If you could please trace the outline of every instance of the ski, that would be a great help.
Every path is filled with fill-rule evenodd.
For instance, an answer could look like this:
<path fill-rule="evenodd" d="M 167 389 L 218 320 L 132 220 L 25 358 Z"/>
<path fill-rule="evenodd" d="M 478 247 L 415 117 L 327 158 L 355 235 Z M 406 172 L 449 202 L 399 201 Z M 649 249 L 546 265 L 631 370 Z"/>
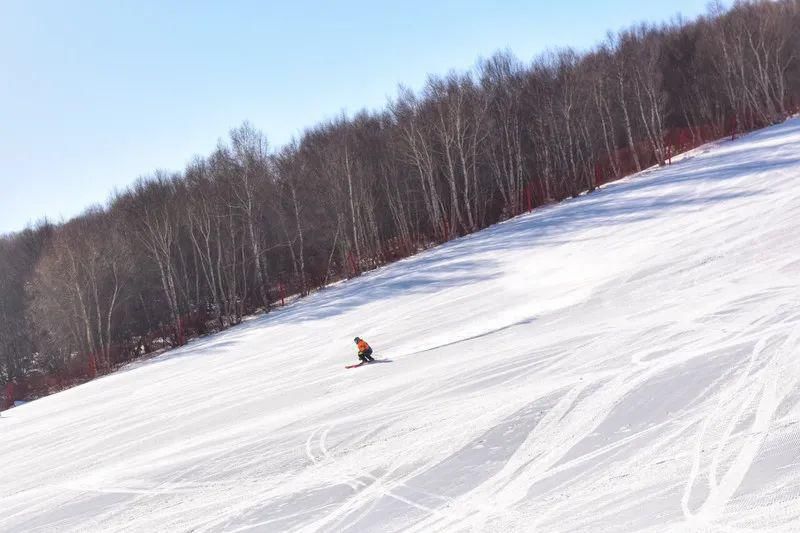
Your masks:
<path fill-rule="evenodd" d="M 393 361 L 390 359 L 374 359 L 376 360 L 366 362 L 362 362 L 357 364 L 349 365 L 345 366 L 345 368 L 350 369 L 377 363 L 388 363 Z"/>

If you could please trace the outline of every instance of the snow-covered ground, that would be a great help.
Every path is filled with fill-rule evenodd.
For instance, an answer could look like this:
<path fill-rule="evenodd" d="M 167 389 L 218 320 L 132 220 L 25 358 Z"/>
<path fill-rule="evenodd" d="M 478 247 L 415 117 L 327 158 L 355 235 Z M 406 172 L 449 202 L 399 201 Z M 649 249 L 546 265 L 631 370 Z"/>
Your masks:
<path fill-rule="evenodd" d="M 116 374 L 5 412 L 0 420 L 0 531 L 603 531 L 799 531 L 800 522 L 800 119 L 738 139 L 699 149 L 672 166 L 620 182 L 595 193 L 518 218 L 319 293 L 295 305 Z M 355 334 L 363 336 L 387 362 L 352 370 Z"/>

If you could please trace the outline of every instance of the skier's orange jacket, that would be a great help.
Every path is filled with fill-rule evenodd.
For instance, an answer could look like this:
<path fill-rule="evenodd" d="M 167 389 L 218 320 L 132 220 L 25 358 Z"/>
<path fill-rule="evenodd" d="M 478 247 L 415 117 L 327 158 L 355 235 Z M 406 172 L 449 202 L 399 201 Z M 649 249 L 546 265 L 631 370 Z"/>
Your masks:
<path fill-rule="evenodd" d="M 369 346 L 364 340 L 360 340 L 357 344 L 358 350 L 360 354 L 369 350 Z"/>

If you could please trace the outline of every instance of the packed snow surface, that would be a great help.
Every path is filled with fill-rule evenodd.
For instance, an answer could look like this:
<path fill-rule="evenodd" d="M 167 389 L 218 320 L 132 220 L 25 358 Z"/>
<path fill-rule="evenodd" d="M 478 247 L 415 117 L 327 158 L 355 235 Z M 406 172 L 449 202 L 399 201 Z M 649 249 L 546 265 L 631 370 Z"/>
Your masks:
<path fill-rule="evenodd" d="M 647 172 L 570 201 L 542 209 L 325 290 L 291 306 L 121 372 L 5 412 L 0 419 L 0 531 L 592 531 L 799 531 L 800 523 L 800 119 L 746 136 L 697 149 L 671 166 Z M 353 336 L 363 336 L 387 362 L 346 370 L 356 360 Z"/>

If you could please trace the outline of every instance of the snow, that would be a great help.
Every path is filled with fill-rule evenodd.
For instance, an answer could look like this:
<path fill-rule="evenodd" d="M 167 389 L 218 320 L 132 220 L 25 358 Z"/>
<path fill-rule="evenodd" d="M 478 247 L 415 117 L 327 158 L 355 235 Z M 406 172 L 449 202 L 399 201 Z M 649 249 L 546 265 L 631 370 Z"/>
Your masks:
<path fill-rule="evenodd" d="M 316 294 L 289 307 L 117 373 L 5 412 L 0 422 L 0 531 L 606 531 L 800 531 L 800 148 L 800 119 L 740 138 L 698 149 L 670 167 L 649 171 L 592 193 L 509 221 Z M 343 366 L 357 362 L 352 337 L 362 335 L 388 363 L 347 370 Z"/>

